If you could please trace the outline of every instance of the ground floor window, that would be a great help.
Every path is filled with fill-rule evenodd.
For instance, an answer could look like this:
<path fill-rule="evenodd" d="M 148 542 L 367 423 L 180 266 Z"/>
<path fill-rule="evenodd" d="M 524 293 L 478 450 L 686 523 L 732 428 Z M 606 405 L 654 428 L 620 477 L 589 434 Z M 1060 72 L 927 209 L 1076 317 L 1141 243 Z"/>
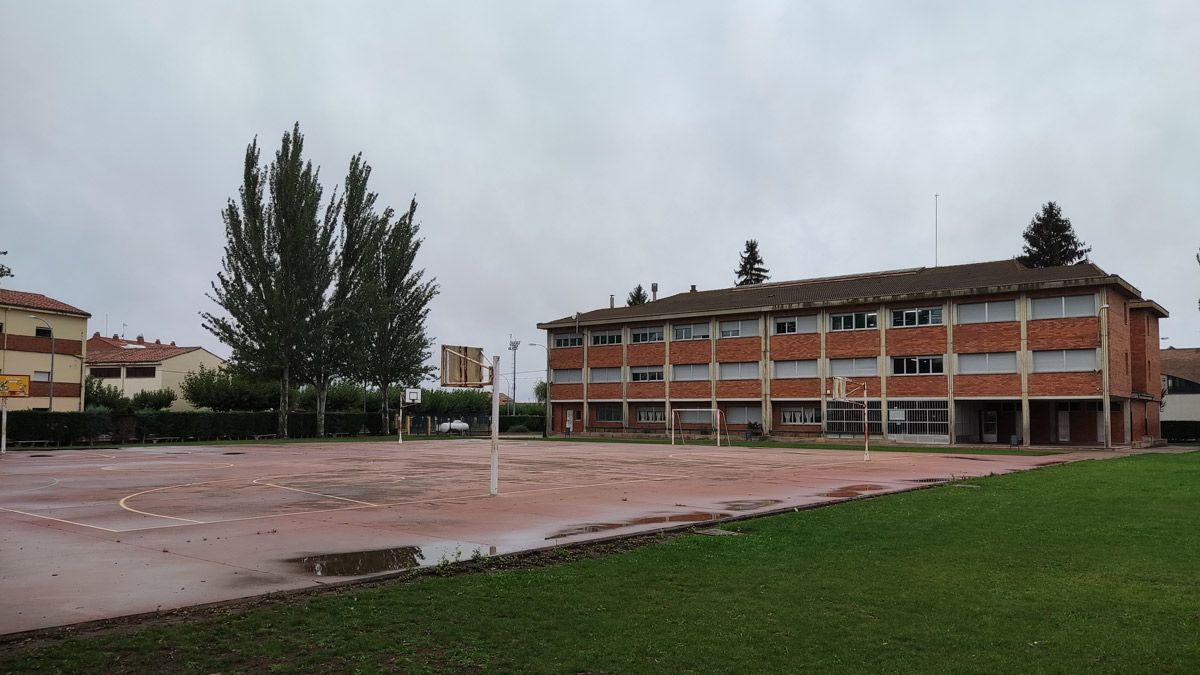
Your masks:
<path fill-rule="evenodd" d="M 596 422 L 623 422 L 622 409 L 620 405 L 595 405 L 596 413 Z"/>
<path fill-rule="evenodd" d="M 665 422 L 665 411 L 664 407 L 638 407 L 636 415 L 637 421 L 642 423 Z"/>
<path fill-rule="evenodd" d="M 762 420 L 761 407 L 757 406 L 729 406 L 724 409 L 725 413 L 725 420 L 727 424 L 748 424 L 750 423 L 761 424 Z"/>
<path fill-rule="evenodd" d="M 888 402 L 888 436 L 949 436 L 948 400 L 933 400 L 893 400 Z"/>
<path fill-rule="evenodd" d="M 837 435 L 862 435 L 863 421 L 863 410 L 860 403 L 853 403 L 841 401 L 828 401 L 826 407 L 826 419 L 825 423 L 826 433 Z M 867 422 L 869 433 L 876 435 L 882 434 L 881 409 L 880 400 L 867 401 Z"/>
<path fill-rule="evenodd" d="M 819 424 L 822 419 L 820 405 L 815 403 L 811 405 L 793 406 L 783 407 L 781 410 L 781 424 Z"/>

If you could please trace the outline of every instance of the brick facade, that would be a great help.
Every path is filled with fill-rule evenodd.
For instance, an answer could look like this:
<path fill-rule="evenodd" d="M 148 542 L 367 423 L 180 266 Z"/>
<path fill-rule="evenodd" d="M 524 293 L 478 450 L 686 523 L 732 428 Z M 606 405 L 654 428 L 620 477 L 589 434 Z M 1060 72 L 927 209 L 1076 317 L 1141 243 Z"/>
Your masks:
<path fill-rule="evenodd" d="M 730 338 L 718 339 L 716 343 L 717 362 L 743 362 L 760 361 L 762 354 L 762 341 L 760 337 L 745 337 L 743 338 Z"/>
<path fill-rule="evenodd" d="M 793 397 L 802 398 L 819 398 L 821 394 L 821 380 L 817 378 L 799 378 L 795 379 L 770 379 L 770 393 L 773 398 Z"/>
<path fill-rule="evenodd" d="M 711 340 L 688 340 L 684 341 L 673 341 L 670 346 L 670 364 L 692 364 L 709 363 L 712 359 L 712 345 Z"/>
<path fill-rule="evenodd" d="M 629 366 L 643 366 L 662 365 L 666 362 L 665 355 L 665 344 L 661 343 L 631 344 L 628 347 L 627 361 Z"/>
<path fill-rule="evenodd" d="M 790 335 L 778 335 L 770 337 L 770 351 L 772 360 L 806 360 L 820 358 L 821 354 L 820 334 L 792 334 Z"/>
<path fill-rule="evenodd" d="M 938 355 L 946 353 L 947 349 L 947 330 L 945 326 L 929 327 L 899 328 L 888 329 L 886 337 L 886 349 L 888 355 L 903 356 Z"/>

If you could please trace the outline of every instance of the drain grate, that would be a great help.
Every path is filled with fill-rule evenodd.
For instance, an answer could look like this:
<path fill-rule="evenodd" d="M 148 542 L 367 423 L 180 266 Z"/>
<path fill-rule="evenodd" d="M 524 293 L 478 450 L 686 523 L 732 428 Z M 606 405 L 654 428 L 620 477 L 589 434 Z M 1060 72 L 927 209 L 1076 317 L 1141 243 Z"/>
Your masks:
<path fill-rule="evenodd" d="M 916 479 L 909 479 L 908 483 L 909 482 L 922 483 L 940 483 L 948 481 L 952 479 L 946 478 L 920 478 Z"/>

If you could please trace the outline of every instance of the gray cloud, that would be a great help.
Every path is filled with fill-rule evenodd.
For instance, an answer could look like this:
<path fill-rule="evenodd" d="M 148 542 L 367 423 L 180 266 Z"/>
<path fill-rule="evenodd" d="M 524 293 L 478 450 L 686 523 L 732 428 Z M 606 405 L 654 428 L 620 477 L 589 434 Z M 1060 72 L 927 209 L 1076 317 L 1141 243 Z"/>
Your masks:
<path fill-rule="evenodd" d="M 221 349 L 198 325 L 224 241 L 219 209 L 239 186 L 241 152 L 255 134 L 269 150 L 296 119 L 329 188 L 341 181 L 350 154 L 363 150 L 383 201 L 399 207 L 416 193 L 426 242 L 421 261 L 442 285 L 429 326 L 441 342 L 478 344 L 503 354 L 509 333 L 538 343 L 535 323 L 619 300 L 637 283 L 660 282 L 664 293 L 729 285 L 743 240 L 758 238 L 774 280 L 933 264 L 933 193 L 942 193 L 939 259 L 943 264 L 1009 257 L 1020 251 L 1020 232 L 1043 202 L 1057 199 L 1102 268 L 1124 277 L 1174 313 L 1162 329 L 1176 346 L 1200 345 L 1200 268 L 1196 264 L 1200 139 L 1194 110 L 1200 109 L 1200 11 L 1194 3 L 637 3 L 9 3 L 0 4 L 0 85 L 7 101 L 0 109 L 0 244 L 18 275 L 7 286 L 49 294 L 93 312 L 92 329 L 138 333 Z M 540 369 L 542 350 L 521 348 L 520 371 Z M 523 391 L 538 375 L 519 375 Z"/>

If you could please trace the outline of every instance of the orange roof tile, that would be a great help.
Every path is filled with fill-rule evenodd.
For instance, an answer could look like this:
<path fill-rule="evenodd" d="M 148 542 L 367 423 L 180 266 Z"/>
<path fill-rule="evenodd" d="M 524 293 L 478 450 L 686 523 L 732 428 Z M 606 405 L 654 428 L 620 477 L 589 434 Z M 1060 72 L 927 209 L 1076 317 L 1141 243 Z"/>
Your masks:
<path fill-rule="evenodd" d="M 90 313 L 52 298 L 41 294 L 5 289 L 0 289 L 0 305 L 5 305 L 30 309 L 48 311 L 85 317 L 91 317 Z"/>

